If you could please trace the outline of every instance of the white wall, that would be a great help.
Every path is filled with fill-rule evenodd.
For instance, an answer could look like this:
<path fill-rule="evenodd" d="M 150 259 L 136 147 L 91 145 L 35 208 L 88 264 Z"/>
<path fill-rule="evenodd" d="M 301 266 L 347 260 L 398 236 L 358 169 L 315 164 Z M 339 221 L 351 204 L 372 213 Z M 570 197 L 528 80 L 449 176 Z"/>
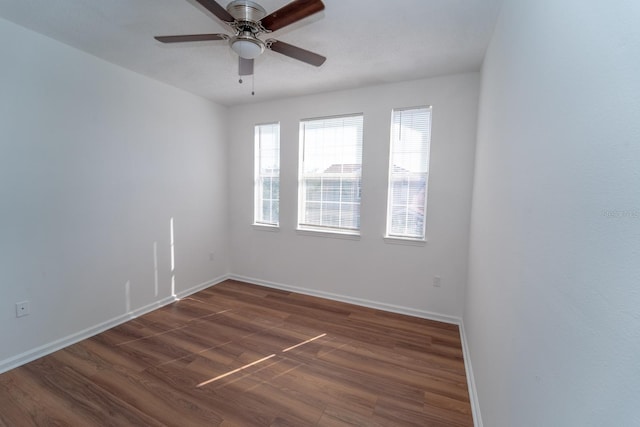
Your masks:
<path fill-rule="evenodd" d="M 231 270 L 233 274 L 256 282 L 297 289 L 394 309 L 402 308 L 416 314 L 434 313 L 446 316 L 461 316 L 467 272 L 468 234 L 477 112 L 479 73 L 467 74 L 296 98 L 273 102 L 231 108 L 230 170 Z M 298 127 L 300 119 L 364 112 L 364 141 L 361 228 L 361 240 L 349 240 L 297 234 Z M 427 244 L 421 247 L 384 243 L 391 109 L 419 105 L 433 105 L 432 147 L 427 219 Z M 253 229 L 253 125 L 267 122 L 281 122 L 281 227 L 277 233 Z M 434 288 L 431 283 L 434 275 L 442 276 L 442 288 Z"/>
<path fill-rule="evenodd" d="M 179 294 L 228 273 L 227 243 L 226 120 L 228 111 L 205 100 L 148 79 L 102 61 L 0 19 L 0 61 L 0 272 L 0 372 L 38 353 L 37 349 L 142 308 L 166 300 L 172 293 L 170 275 L 170 218 L 174 218 L 176 281 L 175 292 Z M 15 303 L 25 299 L 31 301 L 31 316 L 15 318 Z M 154 255 L 157 254 L 157 287 Z M 209 252 L 214 252 L 214 261 L 209 260 Z"/>
<path fill-rule="evenodd" d="M 506 0 L 483 67 L 470 250 L 469 281 L 464 320 L 484 424 L 491 427 L 564 426 L 640 426 L 640 125 L 640 4 L 636 1 L 588 2 L 573 0 Z"/>

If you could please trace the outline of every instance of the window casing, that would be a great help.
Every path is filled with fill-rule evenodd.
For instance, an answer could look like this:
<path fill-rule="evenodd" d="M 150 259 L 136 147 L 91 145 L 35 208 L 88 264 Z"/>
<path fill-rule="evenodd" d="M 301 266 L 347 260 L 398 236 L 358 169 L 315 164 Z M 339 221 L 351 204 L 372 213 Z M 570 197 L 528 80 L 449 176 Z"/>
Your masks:
<path fill-rule="evenodd" d="M 389 173 L 389 183 L 387 209 L 387 237 L 414 240 L 425 240 L 425 226 L 431 132 L 431 107 L 415 107 L 392 110 Z"/>
<path fill-rule="evenodd" d="M 274 226 L 278 226 L 279 222 L 280 153 L 279 122 L 278 123 L 266 124 L 256 125 L 254 130 L 255 152 L 255 177 L 254 200 L 254 223 L 257 225 Z"/>
<path fill-rule="evenodd" d="M 360 227 L 360 212 L 363 128 L 363 115 L 352 115 L 304 120 L 300 122 L 300 160 L 298 229 L 351 234 L 358 234 Z"/>

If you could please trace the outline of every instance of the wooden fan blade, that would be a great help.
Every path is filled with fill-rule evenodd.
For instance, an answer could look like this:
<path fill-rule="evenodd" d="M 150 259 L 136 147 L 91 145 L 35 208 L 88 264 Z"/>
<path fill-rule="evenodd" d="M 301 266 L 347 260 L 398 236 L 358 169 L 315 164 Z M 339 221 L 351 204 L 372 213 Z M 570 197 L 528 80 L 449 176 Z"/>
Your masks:
<path fill-rule="evenodd" d="M 273 51 L 303 62 L 319 67 L 326 61 L 325 57 L 315 53 L 292 45 L 278 40 L 269 39 L 267 42 L 267 47 Z"/>
<path fill-rule="evenodd" d="M 271 31 L 275 31 L 320 11 L 324 9 L 325 7 L 321 0 L 295 0 L 260 20 L 263 27 Z"/>
<path fill-rule="evenodd" d="M 239 76 L 253 75 L 254 65 L 254 60 L 252 59 L 248 59 L 240 57 L 239 58 Z"/>
<path fill-rule="evenodd" d="M 157 40 L 164 43 L 189 42 L 200 41 L 223 40 L 228 40 L 229 36 L 225 34 L 197 34 L 195 35 L 181 35 L 163 36 L 159 36 L 153 37 Z"/>
<path fill-rule="evenodd" d="M 214 0 L 195 0 L 212 13 L 218 18 L 224 22 L 231 23 L 235 21 L 234 17 L 224 8 Z"/>

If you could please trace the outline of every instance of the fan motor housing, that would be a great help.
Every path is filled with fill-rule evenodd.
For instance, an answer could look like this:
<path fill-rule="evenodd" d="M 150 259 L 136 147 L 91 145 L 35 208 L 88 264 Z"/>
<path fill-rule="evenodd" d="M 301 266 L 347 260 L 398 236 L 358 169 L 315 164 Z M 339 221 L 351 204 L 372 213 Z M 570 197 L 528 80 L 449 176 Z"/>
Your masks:
<path fill-rule="evenodd" d="M 266 11 L 258 4 L 249 0 L 234 0 L 227 5 L 227 11 L 238 21 L 258 22 L 266 16 Z"/>

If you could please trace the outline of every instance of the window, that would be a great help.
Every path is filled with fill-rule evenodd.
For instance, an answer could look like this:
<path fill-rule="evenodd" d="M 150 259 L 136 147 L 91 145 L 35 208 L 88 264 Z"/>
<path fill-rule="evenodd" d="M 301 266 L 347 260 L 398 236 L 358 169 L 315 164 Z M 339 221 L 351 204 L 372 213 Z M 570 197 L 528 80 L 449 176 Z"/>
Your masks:
<path fill-rule="evenodd" d="M 271 124 L 256 125 L 254 133 L 255 145 L 255 207 L 254 220 L 255 224 L 262 225 L 277 226 L 279 223 L 279 180 L 280 172 L 279 123 Z"/>
<path fill-rule="evenodd" d="M 393 237 L 421 240 L 425 239 L 425 220 L 429 163 L 431 116 L 431 107 L 420 107 L 418 108 L 394 109 L 392 115 L 391 140 L 387 221 L 387 237 Z"/>
<path fill-rule="evenodd" d="M 299 228 L 357 234 L 360 227 L 360 210 L 363 128 L 363 115 L 352 115 L 337 117 L 305 120 L 300 122 L 300 162 L 299 201 Z"/>

